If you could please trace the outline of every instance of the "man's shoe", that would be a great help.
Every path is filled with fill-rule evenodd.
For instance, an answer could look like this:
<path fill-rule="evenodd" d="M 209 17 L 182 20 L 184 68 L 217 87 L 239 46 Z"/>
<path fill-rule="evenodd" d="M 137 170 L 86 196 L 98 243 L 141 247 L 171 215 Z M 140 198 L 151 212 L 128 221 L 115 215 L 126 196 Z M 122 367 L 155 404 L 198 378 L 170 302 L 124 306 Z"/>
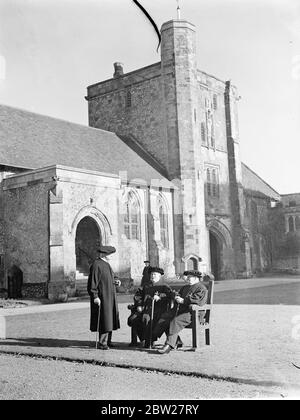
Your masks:
<path fill-rule="evenodd" d="M 173 348 L 169 345 L 167 344 L 165 344 L 162 349 L 158 350 L 158 353 L 161 354 L 168 354 L 172 349 Z"/>
<path fill-rule="evenodd" d="M 179 338 L 181 337 L 178 337 L 176 342 L 176 346 L 175 349 L 178 349 L 183 347 L 183 343 L 181 339 Z"/>
<path fill-rule="evenodd" d="M 109 350 L 109 346 L 108 345 L 100 344 L 99 342 L 98 349 L 103 350 Z"/>

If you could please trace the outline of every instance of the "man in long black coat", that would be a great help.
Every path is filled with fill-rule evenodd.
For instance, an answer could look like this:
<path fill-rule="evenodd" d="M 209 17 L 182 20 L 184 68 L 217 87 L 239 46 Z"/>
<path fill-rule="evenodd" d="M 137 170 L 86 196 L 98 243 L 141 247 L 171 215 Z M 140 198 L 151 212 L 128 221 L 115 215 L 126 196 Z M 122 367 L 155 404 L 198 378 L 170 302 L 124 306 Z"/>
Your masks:
<path fill-rule="evenodd" d="M 200 280 L 202 275 L 199 271 L 193 270 L 183 272 L 185 277 L 186 275 L 188 284 L 182 287 L 179 292 L 174 298 L 175 302 L 175 306 L 169 311 L 163 314 L 156 324 L 153 334 L 159 337 L 165 332 L 167 335 L 167 339 L 164 347 L 160 350 L 158 350 L 159 353 L 164 354 L 168 353 L 173 349 L 175 349 L 180 342 L 179 335 L 180 331 L 192 322 L 190 309 L 190 305 L 196 305 L 203 306 L 207 301 L 208 292 L 206 288 Z"/>
<path fill-rule="evenodd" d="M 145 266 L 143 270 L 141 283 L 141 287 L 142 287 L 146 284 L 150 282 L 151 269 L 150 262 L 151 261 L 148 260 L 144 261 Z"/>
<path fill-rule="evenodd" d="M 164 273 L 163 269 L 156 267 L 150 267 L 150 280 L 142 287 L 138 289 L 134 297 L 134 307 L 132 313 L 128 319 L 128 325 L 136 328 L 138 336 L 142 344 L 146 347 L 150 347 L 157 338 L 153 335 L 150 338 L 151 332 L 151 327 L 154 329 L 157 322 L 160 318 L 162 314 L 168 310 L 171 301 L 172 291 L 169 286 L 160 281 L 162 276 Z M 152 302 L 154 305 L 154 309 L 152 322 L 151 324 L 152 308 Z"/>
<path fill-rule="evenodd" d="M 115 280 L 114 274 L 108 262 L 110 255 L 116 251 L 114 247 L 108 246 L 103 246 L 97 251 L 101 254 L 93 263 L 90 268 L 90 270 L 87 289 L 90 296 L 90 307 L 91 311 L 90 324 L 90 329 L 93 333 L 98 331 L 98 319 L 99 319 L 99 348 L 103 350 L 108 350 L 111 340 L 112 331 L 120 328 L 119 315 L 115 289 L 115 285 L 119 284 L 119 280 Z M 98 317 L 99 315 L 99 307 L 100 309 L 100 319 Z"/>

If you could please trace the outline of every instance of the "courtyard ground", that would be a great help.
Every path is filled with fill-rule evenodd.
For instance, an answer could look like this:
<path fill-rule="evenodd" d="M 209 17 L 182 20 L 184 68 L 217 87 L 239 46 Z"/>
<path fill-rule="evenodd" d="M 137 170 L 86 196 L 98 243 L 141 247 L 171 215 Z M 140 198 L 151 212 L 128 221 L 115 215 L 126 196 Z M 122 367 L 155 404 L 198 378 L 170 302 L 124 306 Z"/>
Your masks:
<path fill-rule="evenodd" d="M 159 372 L 145 371 L 112 367 L 105 367 L 83 363 L 59 361 L 20 356 L 0 355 L 0 400 L 92 400 L 146 400 L 151 401 L 159 399 L 166 400 L 175 400 L 241 398 L 283 399 L 288 396 L 278 388 L 258 387 L 250 385 L 178 375 L 170 375 Z"/>
<path fill-rule="evenodd" d="M 224 399 L 231 392 L 218 385 L 227 383 L 247 398 L 252 391 L 241 387 L 254 387 L 260 395 L 266 395 L 266 388 L 270 394 L 300 398 L 300 370 L 295 366 L 300 366 L 300 354 L 299 349 L 300 331 L 298 327 L 300 315 L 300 278 L 291 277 L 286 279 L 255 279 L 244 281 L 221 282 L 216 285 L 215 304 L 213 309 L 212 346 L 203 345 L 198 352 L 191 352 L 191 331 L 186 329 L 181 335 L 186 347 L 166 355 L 158 355 L 155 350 L 127 347 L 130 340 L 130 330 L 125 323 L 129 314 L 126 302 L 132 298 L 123 296 L 120 300 L 125 302 L 119 304 L 121 323 L 121 329 L 114 333 L 113 340 L 117 347 L 105 352 L 95 349 L 95 334 L 89 333 L 89 302 L 83 301 L 52 305 L 32 305 L 26 309 L 26 314 L 15 315 L 8 323 L 8 338 L 0 341 L 0 354 L 5 355 L 29 355 L 58 360 L 97 365 L 103 369 L 121 369 L 125 379 L 128 372 L 146 373 L 151 376 L 161 374 L 184 380 L 213 380 L 218 396 L 224 391 Z M 1 311 L 12 311 L 16 314 L 25 309 L 5 309 Z M 123 398 L 118 393 L 110 398 Z M 207 396 L 196 389 L 199 391 L 199 398 Z M 186 398 L 184 394 L 178 398 Z"/>

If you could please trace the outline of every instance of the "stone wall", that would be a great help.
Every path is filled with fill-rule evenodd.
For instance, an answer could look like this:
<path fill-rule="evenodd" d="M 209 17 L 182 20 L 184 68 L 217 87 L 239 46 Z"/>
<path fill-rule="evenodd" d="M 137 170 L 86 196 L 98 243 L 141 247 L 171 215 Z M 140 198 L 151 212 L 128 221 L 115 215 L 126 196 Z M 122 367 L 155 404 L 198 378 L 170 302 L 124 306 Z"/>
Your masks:
<path fill-rule="evenodd" d="M 162 84 L 160 73 L 160 63 L 154 65 L 138 71 L 129 73 L 120 78 L 114 79 L 88 87 L 89 119 L 89 125 L 93 127 L 112 131 L 124 135 L 131 135 L 165 167 L 168 160 L 168 153 L 165 135 L 164 120 L 165 122 L 165 110 L 163 105 Z M 127 98 L 130 94 L 130 100 Z"/>
<path fill-rule="evenodd" d="M 273 227 L 269 224 L 270 202 L 269 198 L 262 195 L 256 195 L 250 191 L 245 191 L 245 216 L 246 226 L 250 234 L 249 238 L 251 257 L 251 264 L 253 273 L 257 274 L 271 270 L 274 252 L 272 242 L 272 233 Z"/>
<path fill-rule="evenodd" d="M 7 287 L 7 282 L 6 282 L 4 265 L 5 243 L 5 232 L 4 211 L 4 197 L 2 187 L 2 181 L 9 176 L 18 173 L 24 172 L 24 169 L 17 168 L 0 165 L 0 289 L 3 288 L 3 289 Z"/>
<path fill-rule="evenodd" d="M 3 192 L 5 233 L 5 267 L 6 273 L 14 264 L 23 271 L 23 283 L 38 284 L 47 284 L 49 271 L 48 266 L 49 262 L 48 247 L 48 191 L 50 184 L 46 183 L 29 183 L 25 186 L 7 189 Z"/>
<path fill-rule="evenodd" d="M 237 105 L 238 94 L 234 86 L 197 69 L 195 26 L 185 21 L 170 21 L 162 25 L 161 62 L 127 74 L 115 74 L 115 78 L 88 87 L 89 116 L 90 126 L 115 131 L 120 134 L 134 136 L 168 171 L 170 179 L 191 184 L 184 186 L 184 192 L 181 196 L 182 212 L 175 214 L 175 250 L 177 270 L 181 267 L 181 258 L 191 253 L 201 256 L 209 267 L 209 239 L 205 216 L 214 217 L 226 226 L 233 241 L 236 271 L 242 276 L 250 275 L 250 248 L 245 238 L 245 230 L 243 217 L 244 207 L 240 157 L 239 157 Z M 219 192 L 218 197 L 208 196 L 206 186 L 206 170 L 208 166 L 218 169 Z M 232 248 L 224 251 L 226 271 L 233 274 Z M 205 131 L 206 141 L 203 141 L 203 126 Z M 132 96 L 128 104 L 128 95 Z"/>
<path fill-rule="evenodd" d="M 111 264 L 114 271 L 121 279 L 132 279 L 135 284 L 140 284 L 145 259 L 148 259 L 151 253 L 147 217 L 147 189 L 130 186 L 121 186 L 119 177 L 111 178 L 94 174 L 82 173 L 74 173 L 68 175 L 69 181 L 64 183 L 65 174 L 59 174 L 60 180 L 59 184 L 62 192 L 63 212 L 63 238 L 64 280 L 73 283 L 75 276 L 76 263 L 75 256 L 75 247 L 76 227 L 82 218 L 88 216 L 93 218 L 99 226 L 102 238 L 102 243 L 115 246 L 117 251 L 112 257 Z M 138 239 L 127 238 L 124 229 L 124 203 L 129 192 L 134 193 L 139 204 L 140 220 L 140 235 Z M 170 249 L 164 251 L 165 258 L 160 257 L 159 263 L 171 273 L 174 259 L 173 236 L 173 220 L 171 211 L 169 224 L 170 230 Z M 171 206 L 172 197 L 170 192 L 166 192 L 166 199 Z"/>

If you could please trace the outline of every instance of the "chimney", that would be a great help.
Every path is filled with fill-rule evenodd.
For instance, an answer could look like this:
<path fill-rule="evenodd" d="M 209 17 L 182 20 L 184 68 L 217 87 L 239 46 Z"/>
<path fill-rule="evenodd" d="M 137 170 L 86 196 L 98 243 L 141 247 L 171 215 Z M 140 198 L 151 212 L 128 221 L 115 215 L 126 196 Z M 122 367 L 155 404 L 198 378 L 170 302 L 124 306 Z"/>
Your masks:
<path fill-rule="evenodd" d="M 116 78 L 121 77 L 123 74 L 123 64 L 119 62 L 115 62 L 117 63 L 114 63 L 114 72 L 113 77 Z"/>

